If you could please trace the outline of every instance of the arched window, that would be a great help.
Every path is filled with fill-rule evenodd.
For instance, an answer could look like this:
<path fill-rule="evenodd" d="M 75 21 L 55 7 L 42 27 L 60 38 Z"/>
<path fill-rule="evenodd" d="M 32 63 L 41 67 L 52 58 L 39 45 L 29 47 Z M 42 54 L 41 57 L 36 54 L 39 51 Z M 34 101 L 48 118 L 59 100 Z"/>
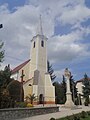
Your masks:
<path fill-rule="evenodd" d="M 35 48 L 35 42 L 34 40 L 33 48 Z"/>
<path fill-rule="evenodd" d="M 44 47 L 44 41 L 41 41 L 41 46 Z"/>

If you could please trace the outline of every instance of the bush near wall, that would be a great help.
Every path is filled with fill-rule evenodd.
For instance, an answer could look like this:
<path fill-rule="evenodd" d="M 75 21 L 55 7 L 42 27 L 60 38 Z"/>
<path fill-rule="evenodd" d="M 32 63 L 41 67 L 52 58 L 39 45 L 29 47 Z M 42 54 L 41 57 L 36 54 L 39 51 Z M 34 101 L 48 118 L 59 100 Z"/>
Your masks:
<path fill-rule="evenodd" d="M 16 105 L 14 106 L 20 108 L 18 107 L 23 108 L 27 107 L 27 103 L 23 102 L 17 102 L 14 104 Z"/>
<path fill-rule="evenodd" d="M 24 102 L 16 102 L 15 105 L 16 108 L 24 108 L 29 107 L 33 107 L 33 104 Z"/>
<path fill-rule="evenodd" d="M 33 107 L 33 104 L 29 103 L 27 103 L 27 107 Z"/>

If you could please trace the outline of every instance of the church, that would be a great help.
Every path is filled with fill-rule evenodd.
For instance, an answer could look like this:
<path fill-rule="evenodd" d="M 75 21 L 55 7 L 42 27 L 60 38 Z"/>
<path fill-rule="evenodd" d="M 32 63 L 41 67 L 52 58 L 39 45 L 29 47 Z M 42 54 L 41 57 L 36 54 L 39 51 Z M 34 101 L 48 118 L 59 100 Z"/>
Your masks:
<path fill-rule="evenodd" d="M 31 95 L 36 94 L 34 95 L 38 98 L 37 101 L 38 104 L 43 103 L 43 100 L 45 104 L 54 104 L 55 102 L 55 89 L 53 85 L 52 84 L 50 76 L 47 70 L 47 40 L 48 40 L 46 36 L 44 35 L 43 34 L 41 20 L 40 18 L 40 28 L 39 33 L 35 34 L 37 35 L 33 37 L 31 41 L 31 48 L 30 55 L 30 59 L 21 64 L 12 70 L 12 78 L 14 78 L 16 80 L 21 81 L 21 75 L 23 78 L 23 82 L 24 96 L 24 100 L 30 93 Z"/>

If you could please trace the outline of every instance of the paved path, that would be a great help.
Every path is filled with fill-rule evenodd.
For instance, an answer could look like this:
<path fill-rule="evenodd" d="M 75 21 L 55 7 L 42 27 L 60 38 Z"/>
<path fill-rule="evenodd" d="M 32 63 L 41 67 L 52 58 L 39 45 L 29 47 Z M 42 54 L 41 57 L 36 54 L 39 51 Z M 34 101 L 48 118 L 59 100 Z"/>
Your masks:
<path fill-rule="evenodd" d="M 51 117 L 58 118 L 64 117 L 70 115 L 78 113 L 84 111 L 90 111 L 90 105 L 89 107 L 83 106 L 82 106 L 77 109 L 72 109 L 60 107 L 60 108 L 59 112 L 47 114 L 43 115 L 39 115 L 31 117 L 20 119 L 16 119 L 19 120 L 49 120 Z"/>

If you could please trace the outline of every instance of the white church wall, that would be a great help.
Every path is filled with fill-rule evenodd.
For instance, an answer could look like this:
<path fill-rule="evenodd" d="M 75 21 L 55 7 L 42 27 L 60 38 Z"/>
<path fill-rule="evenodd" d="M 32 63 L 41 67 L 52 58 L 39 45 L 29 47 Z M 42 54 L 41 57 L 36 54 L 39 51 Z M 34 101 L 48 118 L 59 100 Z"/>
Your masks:
<path fill-rule="evenodd" d="M 30 75 L 29 72 L 30 60 L 26 65 L 19 70 L 19 73 L 18 80 L 21 80 L 22 70 L 24 71 L 24 75 L 25 75 L 23 78 L 23 80 L 24 82 L 28 80 Z"/>
<path fill-rule="evenodd" d="M 32 93 L 35 94 L 36 98 L 38 95 L 38 85 L 33 85 L 33 88 Z"/>
<path fill-rule="evenodd" d="M 45 74 L 45 101 L 51 101 L 55 102 L 55 88 L 52 84 L 51 79 L 49 74 Z"/>
<path fill-rule="evenodd" d="M 32 84 L 31 83 L 31 81 L 29 81 L 23 84 L 24 93 L 24 97 L 25 99 L 27 95 L 28 96 L 30 93 L 32 96 L 32 88 L 33 90 L 32 85 L 31 86 L 28 84 Z"/>

